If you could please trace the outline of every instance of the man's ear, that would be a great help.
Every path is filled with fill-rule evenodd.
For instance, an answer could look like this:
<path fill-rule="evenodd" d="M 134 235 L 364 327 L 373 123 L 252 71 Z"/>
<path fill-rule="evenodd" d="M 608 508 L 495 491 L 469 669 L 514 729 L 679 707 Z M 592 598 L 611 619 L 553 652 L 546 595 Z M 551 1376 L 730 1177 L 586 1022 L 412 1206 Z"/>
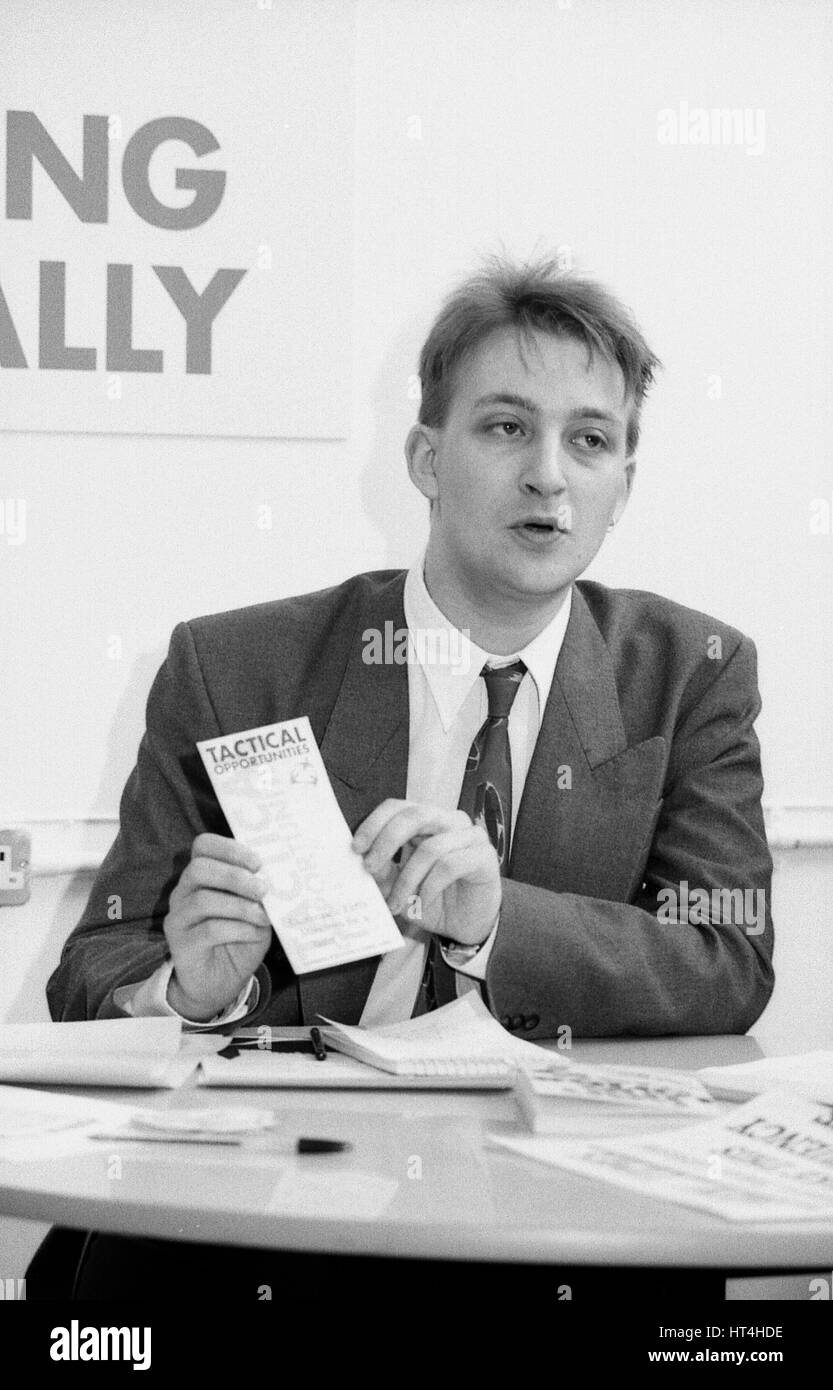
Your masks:
<path fill-rule="evenodd" d="M 437 432 L 434 428 L 418 423 L 411 428 L 406 440 L 405 452 L 410 478 L 419 491 L 430 501 L 436 500 L 438 493 L 438 485 L 435 467 Z"/>
<path fill-rule="evenodd" d="M 612 515 L 610 525 L 611 529 L 619 521 L 624 512 L 632 490 L 636 469 L 636 459 L 632 457 L 625 462 L 621 483 L 621 490 Z"/>

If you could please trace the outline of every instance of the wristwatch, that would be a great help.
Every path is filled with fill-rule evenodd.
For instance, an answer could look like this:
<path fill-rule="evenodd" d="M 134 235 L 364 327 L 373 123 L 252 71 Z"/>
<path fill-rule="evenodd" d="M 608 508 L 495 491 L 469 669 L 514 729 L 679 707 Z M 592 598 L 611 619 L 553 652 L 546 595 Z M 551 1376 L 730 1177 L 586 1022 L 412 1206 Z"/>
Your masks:
<path fill-rule="evenodd" d="M 455 956 L 453 961 L 449 959 L 447 963 L 459 966 L 467 964 L 477 955 L 486 944 L 497 927 L 500 920 L 500 911 L 498 911 L 489 934 L 483 941 L 473 945 L 465 944 L 446 938 L 440 938 L 441 949 L 446 957 Z"/>
<path fill-rule="evenodd" d="M 441 944 L 444 954 L 455 957 L 454 963 L 459 965 L 466 964 L 472 960 L 482 948 L 484 941 L 474 945 L 468 945 L 448 939 L 442 939 Z"/>

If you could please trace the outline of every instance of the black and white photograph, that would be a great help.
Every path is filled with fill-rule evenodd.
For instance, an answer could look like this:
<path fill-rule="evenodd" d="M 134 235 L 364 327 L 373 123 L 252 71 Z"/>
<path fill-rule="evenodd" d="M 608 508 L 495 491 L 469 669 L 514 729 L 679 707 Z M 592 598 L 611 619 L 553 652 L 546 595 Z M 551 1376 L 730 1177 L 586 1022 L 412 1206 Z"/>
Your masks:
<path fill-rule="evenodd" d="M 434 1354 L 453 1367 L 510 1336 L 516 1357 L 537 1342 L 600 1372 L 686 1362 L 800 1368 L 823 1331 L 784 1303 L 833 1301 L 833 459 L 830 446 L 833 5 L 814 0 L 7 0 L 0 7 L 0 199 L 0 1319 L 6 1343 L 46 1376 L 86 1373 L 85 1362 L 160 1374 L 261 1374 L 280 1328 L 307 1357 L 335 1318 L 392 1342 L 380 1369 Z"/>

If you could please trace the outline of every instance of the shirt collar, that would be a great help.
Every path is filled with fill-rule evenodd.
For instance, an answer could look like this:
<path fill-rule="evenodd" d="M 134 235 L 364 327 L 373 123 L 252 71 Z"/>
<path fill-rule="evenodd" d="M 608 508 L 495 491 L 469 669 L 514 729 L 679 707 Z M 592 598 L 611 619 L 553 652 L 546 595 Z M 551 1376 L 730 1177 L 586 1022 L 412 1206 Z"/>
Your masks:
<path fill-rule="evenodd" d="M 511 656 L 489 653 L 470 640 L 464 632 L 452 625 L 431 598 L 424 580 L 424 553 L 406 576 L 403 599 L 406 622 L 410 633 L 409 655 L 422 669 L 445 731 L 450 728 L 479 676 L 484 663 L 506 664 L 519 658 L 523 660 L 537 688 L 540 715 L 543 715 L 570 615 L 572 588 L 567 594 L 558 611 L 543 630 L 523 648 Z"/>

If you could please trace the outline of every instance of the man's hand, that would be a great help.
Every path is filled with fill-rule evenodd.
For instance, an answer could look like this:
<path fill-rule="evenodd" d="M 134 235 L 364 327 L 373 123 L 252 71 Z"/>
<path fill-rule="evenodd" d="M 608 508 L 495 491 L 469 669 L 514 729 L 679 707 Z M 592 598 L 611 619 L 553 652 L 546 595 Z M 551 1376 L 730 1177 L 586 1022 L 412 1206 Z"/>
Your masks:
<path fill-rule="evenodd" d="M 446 811 L 396 799 L 385 799 L 354 833 L 353 845 L 378 884 L 393 915 L 403 912 L 431 932 L 467 945 L 476 945 L 486 940 L 500 910 L 502 891 L 498 857 L 484 828 L 474 824 L 463 810 Z M 393 861 L 393 855 L 402 850 L 398 866 Z"/>
<path fill-rule="evenodd" d="M 191 859 L 170 896 L 169 909 L 162 926 L 169 945 L 174 968 L 168 990 L 169 1004 L 186 1018 L 203 1022 L 229 1006 L 261 963 L 270 944 L 272 927 L 260 901 L 268 887 L 256 874 L 262 863 L 255 852 L 234 840 L 211 834 L 200 834 L 193 842 Z"/>

